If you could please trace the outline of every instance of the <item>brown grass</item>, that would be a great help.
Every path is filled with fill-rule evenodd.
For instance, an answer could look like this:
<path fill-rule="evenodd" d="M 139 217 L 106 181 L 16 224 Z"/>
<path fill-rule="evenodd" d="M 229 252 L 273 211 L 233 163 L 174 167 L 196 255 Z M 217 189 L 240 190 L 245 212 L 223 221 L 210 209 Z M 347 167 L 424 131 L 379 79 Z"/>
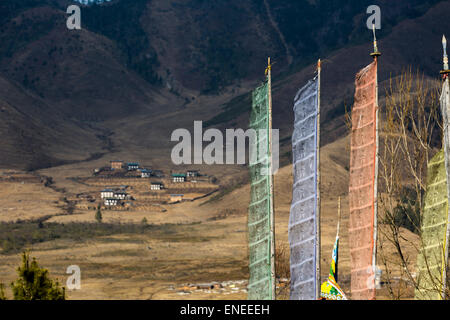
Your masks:
<path fill-rule="evenodd" d="M 282 278 L 289 279 L 290 277 L 290 251 L 289 247 L 286 243 L 276 244 L 275 260 L 276 274 L 277 279 L 278 278 Z"/>

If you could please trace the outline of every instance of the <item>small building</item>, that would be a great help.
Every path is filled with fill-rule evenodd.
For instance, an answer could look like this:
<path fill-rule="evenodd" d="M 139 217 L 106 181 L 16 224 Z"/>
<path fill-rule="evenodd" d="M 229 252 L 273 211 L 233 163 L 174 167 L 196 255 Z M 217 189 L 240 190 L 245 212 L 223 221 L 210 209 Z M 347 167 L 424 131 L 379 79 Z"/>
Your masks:
<path fill-rule="evenodd" d="M 173 203 L 182 202 L 184 197 L 184 195 L 182 194 L 171 194 L 170 197 L 170 202 Z"/>
<path fill-rule="evenodd" d="M 152 171 L 153 170 L 143 169 L 141 171 L 141 177 L 143 178 L 147 178 L 151 177 Z"/>
<path fill-rule="evenodd" d="M 118 192 L 114 192 L 113 198 L 117 199 L 122 200 L 126 199 L 128 195 L 126 192 L 120 191 L 116 191 Z"/>
<path fill-rule="evenodd" d="M 115 198 L 106 198 L 104 201 L 104 205 L 107 206 L 117 206 L 119 203 L 119 199 Z"/>
<path fill-rule="evenodd" d="M 174 183 L 181 183 L 186 181 L 186 174 L 181 174 L 175 173 L 177 174 L 172 174 L 172 178 Z"/>
<path fill-rule="evenodd" d="M 131 163 L 127 163 L 127 170 L 130 171 L 134 171 L 139 169 L 139 163 L 135 162 L 129 162 Z"/>
<path fill-rule="evenodd" d="M 114 191 L 111 189 L 105 189 L 101 191 L 101 197 L 102 199 L 109 198 L 113 198 L 114 196 Z"/>
<path fill-rule="evenodd" d="M 111 165 L 111 170 L 120 170 L 124 168 L 124 161 L 120 160 L 112 160 L 114 161 L 110 161 Z"/>
<path fill-rule="evenodd" d="M 187 173 L 187 177 L 198 177 L 199 175 L 199 171 L 195 170 L 188 170 Z"/>
<path fill-rule="evenodd" d="M 160 190 L 164 189 L 164 187 L 163 183 L 159 182 L 152 182 L 151 185 L 151 190 L 154 191 Z"/>
<path fill-rule="evenodd" d="M 159 178 L 163 178 L 164 176 L 163 172 L 160 170 L 152 170 L 153 177 L 154 176 Z"/>

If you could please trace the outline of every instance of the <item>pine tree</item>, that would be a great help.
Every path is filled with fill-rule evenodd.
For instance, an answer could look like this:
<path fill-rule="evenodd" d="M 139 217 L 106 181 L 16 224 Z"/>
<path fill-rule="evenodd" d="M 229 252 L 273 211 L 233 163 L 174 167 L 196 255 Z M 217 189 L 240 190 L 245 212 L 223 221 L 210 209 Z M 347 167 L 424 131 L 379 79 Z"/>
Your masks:
<path fill-rule="evenodd" d="M 101 223 L 102 221 L 102 215 L 100 205 L 98 205 L 97 210 L 95 216 L 95 220 L 96 218 L 97 222 Z"/>
<path fill-rule="evenodd" d="M 54 281 L 49 278 L 49 274 L 48 269 L 40 268 L 35 258 L 30 263 L 29 254 L 25 251 L 22 256 L 22 265 L 17 269 L 19 277 L 16 281 L 11 283 L 13 294 L 15 300 L 65 300 L 65 289 L 61 288 L 58 281 Z"/>

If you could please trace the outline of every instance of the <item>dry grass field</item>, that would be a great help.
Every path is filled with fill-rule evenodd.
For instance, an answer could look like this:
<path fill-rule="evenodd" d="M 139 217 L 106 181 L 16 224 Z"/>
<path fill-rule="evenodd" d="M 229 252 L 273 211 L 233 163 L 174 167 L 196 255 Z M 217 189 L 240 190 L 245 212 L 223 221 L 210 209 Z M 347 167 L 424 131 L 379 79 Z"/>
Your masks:
<path fill-rule="evenodd" d="M 15 270 L 20 261 L 20 251 L 26 248 L 32 249 L 32 256 L 36 257 L 41 265 L 49 269 L 52 276 L 64 284 L 68 276 L 64 273 L 69 265 L 77 265 L 81 268 L 82 290 L 68 291 L 68 299 L 246 299 L 246 282 L 248 278 L 247 219 L 247 209 L 250 189 L 248 184 L 220 191 L 202 199 L 175 204 L 167 204 L 160 207 L 151 205 L 148 209 L 124 211 L 102 210 L 103 221 L 101 230 L 97 230 L 98 224 L 95 220 L 95 210 L 85 210 L 75 206 L 69 211 L 67 201 L 82 192 L 95 192 L 99 187 L 82 184 L 72 177 L 87 178 L 92 174 L 92 168 L 99 164 L 98 159 L 92 163 L 80 163 L 42 170 L 38 174 L 53 177 L 54 184 L 49 188 L 37 179 L 26 179 L 30 174 L 13 174 L 17 179 L 11 179 L 5 171 L 1 179 L 0 222 L 29 221 L 18 225 L 30 234 L 23 245 L 9 246 L 9 251 L 0 253 L 0 282 L 9 283 L 15 278 Z M 327 277 L 336 230 L 337 216 L 337 198 L 342 195 L 342 212 L 340 254 L 340 281 L 345 292 L 350 290 L 348 239 L 347 235 L 348 221 L 347 185 L 348 139 L 344 138 L 323 147 L 321 160 L 322 172 L 322 212 L 321 221 L 322 243 L 322 280 Z M 277 248 L 287 248 L 289 211 L 292 193 L 292 166 L 287 166 L 280 169 L 275 178 L 276 234 Z M 222 168 L 210 167 L 208 174 L 225 176 L 224 170 L 228 170 L 230 180 L 238 176 L 237 172 L 245 173 L 245 168 Z M 219 287 L 212 289 L 194 289 L 192 285 L 219 282 Z M 288 290 L 280 288 L 280 298 L 288 298 Z M 41 239 L 33 233 L 51 229 Z M 414 235 L 405 229 L 405 236 L 415 241 Z M 384 250 L 391 256 L 393 249 L 386 244 Z M 379 299 L 387 298 L 383 288 L 379 293 Z M 39 218 L 43 221 L 40 229 L 36 226 Z M 147 221 L 147 226 L 141 225 L 144 217 Z M 413 249 L 409 253 L 415 259 Z M 283 264 L 288 264 L 286 255 Z"/>

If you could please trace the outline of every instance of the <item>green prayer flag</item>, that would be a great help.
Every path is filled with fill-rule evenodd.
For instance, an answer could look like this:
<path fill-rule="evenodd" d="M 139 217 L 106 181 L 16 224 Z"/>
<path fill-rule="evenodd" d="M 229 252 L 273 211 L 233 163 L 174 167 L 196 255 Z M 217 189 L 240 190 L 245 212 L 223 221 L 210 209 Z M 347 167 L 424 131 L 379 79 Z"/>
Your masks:
<path fill-rule="evenodd" d="M 256 135 L 256 143 L 250 147 L 250 165 L 251 197 L 248 213 L 249 251 L 249 267 L 250 275 L 248 289 L 248 299 L 253 300 L 273 300 L 272 293 L 271 266 L 271 202 L 269 166 L 269 110 L 268 83 L 266 82 L 252 92 L 252 106 L 250 118 L 250 129 L 253 129 Z"/>

